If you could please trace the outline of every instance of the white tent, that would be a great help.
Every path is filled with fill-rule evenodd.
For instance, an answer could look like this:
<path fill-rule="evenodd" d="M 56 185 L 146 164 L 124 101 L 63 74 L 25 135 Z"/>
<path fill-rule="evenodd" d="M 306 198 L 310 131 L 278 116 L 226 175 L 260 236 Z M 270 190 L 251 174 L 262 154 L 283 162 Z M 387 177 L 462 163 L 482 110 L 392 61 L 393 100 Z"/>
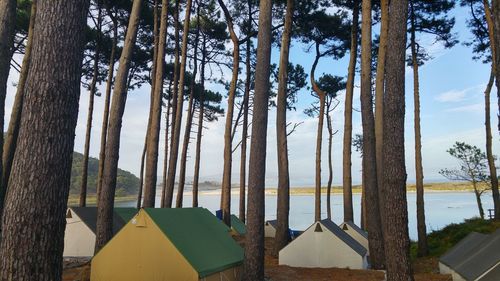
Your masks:
<path fill-rule="evenodd" d="M 269 220 L 265 222 L 264 230 L 265 234 L 265 237 L 269 237 L 274 238 L 276 233 L 277 224 L 277 220 Z"/>
<path fill-rule="evenodd" d="M 367 250 L 359 243 L 345 232 L 338 226 L 330 220 L 326 219 L 315 223 L 279 252 L 279 264 L 295 267 L 307 267 L 330 268 L 335 267 L 339 268 L 364 269 L 368 268 L 367 254 Z"/>
<path fill-rule="evenodd" d="M 363 230 L 356 225 L 352 222 L 348 221 L 350 222 L 344 222 L 338 226 L 353 238 L 359 243 L 366 249 L 368 250 L 368 236 L 367 232 Z"/>

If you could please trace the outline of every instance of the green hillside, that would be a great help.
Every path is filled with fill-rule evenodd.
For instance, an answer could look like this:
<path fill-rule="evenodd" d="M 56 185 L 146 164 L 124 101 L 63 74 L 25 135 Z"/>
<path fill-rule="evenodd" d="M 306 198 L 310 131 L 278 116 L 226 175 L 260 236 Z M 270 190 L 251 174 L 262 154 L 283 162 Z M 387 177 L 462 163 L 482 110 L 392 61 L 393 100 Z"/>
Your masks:
<path fill-rule="evenodd" d="M 120 196 L 133 195 L 137 194 L 138 189 L 139 185 L 139 179 L 133 174 L 127 171 L 122 170 L 118 169 L 116 196 Z M 80 190 L 82 178 L 83 158 L 83 154 L 74 151 L 73 158 L 73 162 L 72 166 L 71 177 L 70 194 L 78 194 Z M 95 194 L 96 190 L 96 183 L 98 171 L 98 159 L 90 157 L 89 159 L 88 172 L 88 194 Z"/>

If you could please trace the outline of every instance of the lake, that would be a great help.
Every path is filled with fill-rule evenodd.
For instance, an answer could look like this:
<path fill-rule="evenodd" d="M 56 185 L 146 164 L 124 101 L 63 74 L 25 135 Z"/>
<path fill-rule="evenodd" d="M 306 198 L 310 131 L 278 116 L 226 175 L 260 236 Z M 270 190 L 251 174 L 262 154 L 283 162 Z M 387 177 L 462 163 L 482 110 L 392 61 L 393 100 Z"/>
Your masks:
<path fill-rule="evenodd" d="M 465 219 L 479 216 L 479 213 L 473 192 L 426 192 L 425 197 L 426 219 L 427 231 L 437 230 L 451 223 L 457 223 L 461 222 Z M 292 195 L 290 201 L 290 227 L 295 230 L 303 230 L 310 226 L 314 219 L 314 194 L 309 195 Z M 410 237 L 413 241 L 417 239 L 416 218 L 416 193 L 408 193 L 407 197 L 408 201 L 409 229 Z M 211 193 L 199 194 L 199 205 L 215 213 L 220 208 L 220 195 Z M 333 219 L 336 223 L 340 223 L 343 217 L 342 198 L 342 194 L 334 194 L 332 197 L 332 211 Z M 276 219 L 276 195 L 270 195 L 266 194 L 266 220 Z M 353 194 L 353 198 L 355 221 L 359 226 L 360 216 L 360 194 Z M 483 206 L 487 217 L 487 209 L 493 208 L 493 204 L 491 194 L 487 193 L 482 196 Z M 239 201 L 239 196 L 233 193 L 231 204 L 232 213 L 238 215 Z M 189 208 L 192 204 L 192 198 L 190 194 L 186 194 L 184 198 L 184 206 Z M 117 202 L 116 207 L 135 206 L 137 202 Z M 326 219 L 326 194 L 322 199 L 322 217 Z M 156 206 L 160 206 L 160 197 L 156 197 Z"/>

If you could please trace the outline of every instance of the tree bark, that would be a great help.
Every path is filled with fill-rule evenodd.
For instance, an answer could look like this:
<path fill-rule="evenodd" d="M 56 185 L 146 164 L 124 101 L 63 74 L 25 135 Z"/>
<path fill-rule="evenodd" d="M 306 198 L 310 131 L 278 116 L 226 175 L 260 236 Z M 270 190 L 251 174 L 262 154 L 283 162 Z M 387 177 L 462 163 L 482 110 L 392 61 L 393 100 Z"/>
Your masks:
<path fill-rule="evenodd" d="M 492 8 L 491 10 L 493 15 L 492 16 L 494 24 L 494 30 L 497 32 L 494 32 L 494 38 L 493 42 L 494 42 L 495 49 L 500 49 L 500 0 L 492 0 Z M 497 93 L 497 104 L 499 112 L 500 112 L 500 71 L 496 71 L 495 74 L 496 80 L 495 78 L 496 83 Z M 500 69 L 500 52 L 495 52 L 494 56 L 492 56 L 492 62 L 494 62 L 496 69 Z M 500 205 L 495 211 L 495 217 L 500 219 Z M 498 131 L 500 134 L 500 113 L 498 115 Z"/>
<path fill-rule="evenodd" d="M 371 55 L 372 43 L 371 0 L 362 0 L 362 26 L 361 59 L 361 109 L 363 133 L 362 152 L 363 162 L 362 160 L 363 170 L 362 175 L 363 187 L 366 211 L 366 227 L 369 235 L 368 236 L 370 257 L 370 263 L 374 269 L 380 269 L 384 268 L 384 252 L 383 237 L 381 227 L 380 210 L 378 194 L 376 156 L 375 133 L 375 126 L 373 113 L 372 92 L 372 80 L 371 65 L 372 59 Z"/>
<path fill-rule="evenodd" d="M 180 43 L 179 45 L 180 37 L 179 12 L 180 0 L 176 0 L 175 6 L 174 21 L 174 38 L 175 42 L 174 51 L 174 71 L 173 84 L 172 107 L 171 135 L 170 144 L 170 150 L 172 150 L 174 138 L 173 137 L 175 129 L 175 118 L 177 110 L 177 100 L 179 87 L 179 83 L 180 54 L 179 49 L 180 51 Z M 172 194 L 168 194 L 170 192 L 167 187 L 167 191 L 165 195 L 165 203 L 168 198 L 173 198 L 173 189 L 171 190 Z M 171 199 L 168 200 L 171 201 Z"/>
<path fill-rule="evenodd" d="M 327 127 L 329 135 L 328 142 L 328 165 L 329 173 L 327 187 L 327 198 L 326 196 L 327 204 L 327 218 L 331 220 L 332 220 L 331 203 L 331 193 L 333 177 L 333 168 L 332 157 L 333 135 L 333 130 L 331 117 L 329 113 L 330 112 L 329 105 L 326 112 L 327 126 Z"/>
<path fill-rule="evenodd" d="M 181 125 L 183 111 L 185 74 L 186 68 L 188 39 L 192 1 L 193 0 L 187 0 L 184 23 L 181 60 L 178 87 L 178 93 L 174 126 L 174 130 L 172 136 L 172 145 L 170 153 L 168 170 L 167 181 L 167 190 L 166 195 L 167 197 L 165 201 L 166 207 L 172 207 L 173 194 L 179 149 L 179 145 Z"/>
<path fill-rule="evenodd" d="M 255 78 L 254 110 L 253 112 L 249 172 L 248 197 L 247 233 L 246 237 L 243 281 L 264 280 L 264 231 L 265 195 L 266 147 L 267 132 L 270 70 L 271 42 L 271 26 L 272 22 L 271 15 L 272 1 L 268 0 L 260 0 L 259 24 L 257 52 L 257 60 Z"/>
<path fill-rule="evenodd" d="M 35 18 L 37 9 L 36 0 L 33 0 L 31 7 L 30 18 L 26 47 L 16 93 L 14 103 L 12 109 L 8 130 L 5 136 L 5 141 L 3 147 L 3 167 L 2 184 L 0 188 L 0 193 L 5 192 L 7 188 L 12 166 L 14 155 L 16 148 L 19 132 L 23 102 L 24 102 L 24 90 L 26 85 L 29 67 L 31 59 L 32 42 L 33 38 Z M 1 231 L 1 214 L 2 212 L 3 200 L 0 199 L 0 233 Z M 0 194 L 0 198 L 4 198 L 4 193 Z"/>
<path fill-rule="evenodd" d="M 104 106 L 102 126 L 101 133 L 101 138 L 99 158 L 98 173 L 97 185 L 96 189 L 97 197 L 97 202 L 99 202 L 99 197 L 102 184 L 102 177 L 104 166 L 105 156 L 106 142 L 107 136 L 109 115 L 110 99 L 113 82 L 115 63 L 116 50 L 118 41 L 118 23 L 116 19 L 116 14 L 114 17 L 108 8 L 108 13 L 112 20 L 113 24 L 113 34 L 112 47 L 109 60 L 108 72 L 106 88 Z"/>
<path fill-rule="evenodd" d="M 146 167 L 144 179 L 144 195 L 143 206 L 147 208 L 153 208 L 155 205 L 156 189 L 158 166 L 158 159 L 159 139 L 161 123 L 162 100 L 164 71 L 165 51 L 168 23 L 168 0 L 162 0 L 162 4 L 160 20 L 159 38 L 156 59 L 156 69 L 154 81 L 154 88 L 152 112 L 147 141 L 146 158 Z"/>
<path fill-rule="evenodd" d="M 407 24 L 408 0 L 400 1 L 392 1 L 389 8 L 390 12 L 387 49 L 391 51 L 387 53 L 386 64 L 386 82 L 383 115 L 384 120 L 383 129 L 383 189 L 385 197 L 383 226 L 384 230 L 384 242 L 388 281 L 413 280 L 409 253 L 410 243 L 408 232 L 408 214 L 406 194 L 406 176 L 404 140 L 405 92 L 405 57 Z"/>
<path fill-rule="evenodd" d="M 160 207 L 163 208 L 165 207 L 166 190 L 167 180 L 168 165 L 169 147 L 169 139 L 168 137 L 170 121 L 171 101 L 171 97 L 169 97 L 167 101 L 167 111 L 165 117 L 165 144 L 164 142 L 165 149 L 164 154 L 163 173 L 162 177 L 163 175 L 162 189 Z M 169 96 L 172 92 L 172 87 L 173 81 L 171 80 L 169 84 L 169 90 L 168 88 Z"/>
<path fill-rule="evenodd" d="M 96 89 L 99 72 L 100 41 L 100 35 L 102 28 L 102 21 L 100 1 L 97 1 L 98 14 L 97 17 L 97 26 L 96 26 L 98 34 L 96 38 L 96 45 L 95 49 L 93 71 L 93 75 L 89 89 L 89 102 L 87 119 L 85 140 L 83 156 L 82 179 L 80 191 L 79 206 L 84 207 L 86 206 L 87 188 L 89 155 L 91 134 L 93 116 L 94 106 L 94 100 L 97 89 Z"/>
<path fill-rule="evenodd" d="M 129 20 L 127 31 L 116 77 L 111 108 L 104 166 L 101 192 L 98 203 L 98 210 L 96 228 L 96 252 L 100 250 L 113 236 L 112 228 L 114 201 L 117 173 L 122 119 L 125 107 L 127 95 L 127 80 L 133 48 L 135 44 L 142 0 L 134 0 Z"/>
<path fill-rule="evenodd" d="M 194 111 L 193 107 L 195 90 L 195 82 L 197 74 L 198 68 L 198 47 L 200 28 L 200 5 L 198 5 L 197 10 L 197 26 L 195 40 L 193 48 L 194 48 L 193 61 L 193 77 L 190 84 L 190 89 L 186 122 L 183 141 L 183 145 L 181 155 L 178 190 L 176 202 L 176 207 L 180 209 L 183 205 L 183 199 L 185 183 L 186 173 L 186 166 L 190 139 L 193 120 Z"/>
<path fill-rule="evenodd" d="M 5 102 L 8 78 L 10 69 L 10 63 L 13 55 L 12 46 L 14 41 L 15 31 L 16 9 L 17 0 L 1 0 L 0 3 L 0 127 L 3 133 L 4 121 Z M 2 213 L 6 191 L 7 186 L 0 186 L 0 219 Z M 0 135 L 0 147 L 3 147 L 4 136 L 2 132 Z M 3 159 L 2 150 L 0 150 L 0 159 Z M 0 163 L 0 171 L 3 171 L 2 163 Z M 1 224 L 0 226 L 0 233 L 1 231 Z"/>
<path fill-rule="evenodd" d="M 411 48 L 413 75 L 414 93 L 414 123 L 415 145 L 415 160 L 416 182 L 416 201 L 417 221 L 418 243 L 418 257 L 427 256 L 429 253 L 427 241 L 427 236 L 425 216 L 424 190 L 423 179 L 424 179 L 423 170 L 421 146 L 420 111 L 419 75 L 418 54 L 416 43 L 415 28 L 415 17 L 413 1 L 410 4 L 411 12 L 410 16 L 411 28 L 411 37 L 410 42 Z"/>
<path fill-rule="evenodd" d="M 0 247 L 0 280 L 22 280 L 61 281 L 64 240 L 65 218 L 70 182 L 71 166 L 80 91 L 80 77 L 82 64 L 84 41 L 84 31 L 89 1 L 71 1 L 53 0 L 39 2 L 36 18 L 36 32 L 33 36 L 33 48 L 24 95 L 23 112 L 17 152 L 14 157 L 13 165 L 3 218 L 4 227 Z"/>
<path fill-rule="evenodd" d="M 145 140 L 145 141 L 141 155 L 140 173 L 139 182 L 139 186 L 137 198 L 136 208 L 139 209 L 142 207 L 143 197 L 144 176 L 145 161 L 147 150 L 147 137 L 146 135 Z"/>
<path fill-rule="evenodd" d="M 359 1 L 353 1 L 353 8 L 351 34 L 350 59 L 348 69 L 348 73 L 345 103 L 344 120 L 343 158 L 343 195 L 344 217 L 344 222 L 353 221 L 352 189 L 352 173 L 351 169 L 352 163 L 351 159 L 352 153 L 352 109 L 354 86 L 355 75 L 358 46 L 358 32 L 359 10 Z"/>
<path fill-rule="evenodd" d="M 476 204 L 477 202 L 478 209 L 481 219 L 483 219 L 485 218 L 484 211 L 482 204 L 481 198 L 481 194 L 477 187 L 477 182 L 474 181 L 472 182 L 475 195 L 476 199 Z"/>
<path fill-rule="evenodd" d="M 233 20 L 227 8 L 222 0 L 217 0 L 224 13 L 230 34 L 231 41 L 233 42 L 233 62 L 232 77 L 228 97 L 224 138 L 224 158 L 221 200 L 222 219 L 226 225 L 231 226 L 231 215 L 230 211 L 231 203 L 231 179 L 232 157 L 232 122 L 234 111 L 234 104 L 236 92 L 236 88 L 238 79 L 239 63 L 239 40 L 234 30 L 233 24 Z"/>
<path fill-rule="evenodd" d="M 287 123 L 286 119 L 287 103 L 288 66 L 289 62 L 289 51 L 291 38 L 294 7 L 294 0 L 287 0 L 285 19 L 285 23 L 281 41 L 280 57 L 278 79 L 277 107 L 276 132 L 277 139 L 278 173 L 277 216 L 277 225 L 275 237 L 275 242 L 273 251 L 273 255 L 278 256 L 280 250 L 286 246 L 290 240 L 289 223 L 290 193 L 289 165 L 288 158 L 287 133 Z"/>

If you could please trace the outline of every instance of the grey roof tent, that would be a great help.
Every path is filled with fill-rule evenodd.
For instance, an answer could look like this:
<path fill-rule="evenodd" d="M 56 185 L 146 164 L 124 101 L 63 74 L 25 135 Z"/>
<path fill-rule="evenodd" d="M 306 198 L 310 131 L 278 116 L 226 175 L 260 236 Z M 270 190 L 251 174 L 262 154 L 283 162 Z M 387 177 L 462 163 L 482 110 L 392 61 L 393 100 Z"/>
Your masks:
<path fill-rule="evenodd" d="M 357 232 L 365 238 L 368 239 L 368 237 L 367 232 L 363 230 L 352 222 L 350 221 L 346 222 L 344 222 L 346 225 Z"/>
<path fill-rule="evenodd" d="M 500 229 L 490 235 L 472 232 L 446 253 L 440 258 L 440 262 L 447 266 L 466 280 L 495 281 L 500 280 Z"/>
<path fill-rule="evenodd" d="M 320 221 L 323 226 L 324 226 L 338 237 L 347 245 L 353 249 L 355 251 L 362 256 L 365 256 L 367 253 L 367 251 L 362 245 L 349 235 L 332 221 L 328 219 L 325 219 Z"/>
<path fill-rule="evenodd" d="M 70 207 L 68 212 L 73 211 L 91 231 L 95 234 L 96 232 L 97 211 L 97 207 Z M 137 208 L 114 208 L 113 215 L 113 235 L 120 231 L 123 226 L 130 221 L 137 212 Z M 69 212 L 68 215 L 72 215 Z"/>

